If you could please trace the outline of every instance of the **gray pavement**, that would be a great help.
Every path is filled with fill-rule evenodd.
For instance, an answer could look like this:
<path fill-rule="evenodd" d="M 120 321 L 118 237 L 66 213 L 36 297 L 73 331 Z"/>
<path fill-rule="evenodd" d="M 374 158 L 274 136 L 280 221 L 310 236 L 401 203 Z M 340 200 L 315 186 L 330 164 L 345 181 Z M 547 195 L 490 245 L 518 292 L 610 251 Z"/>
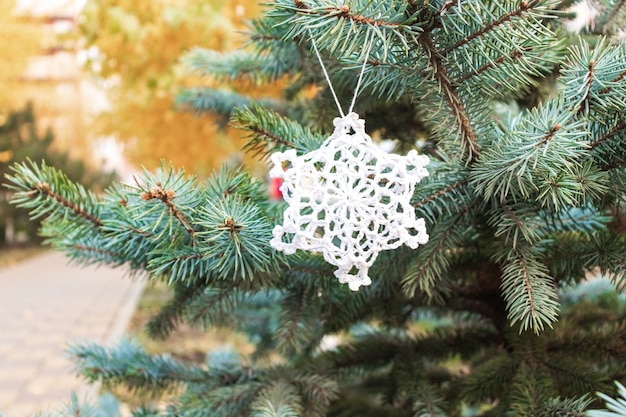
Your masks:
<path fill-rule="evenodd" d="M 123 334 L 143 288 L 143 280 L 129 278 L 124 269 L 92 266 L 84 267 L 71 264 L 61 253 L 47 252 L 12 267 L 0 269 L 0 415 L 7 417 L 23 417 L 31 415 L 38 411 L 50 411 L 57 410 L 68 401 L 72 392 L 78 393 L 79 399 L 96 399 L 96 389 L 74 375 L 72 363 L 67 359 L 65 350 L 68 344 L 77 341 L 91 341 L 106 344 L 115 343 Z"/>

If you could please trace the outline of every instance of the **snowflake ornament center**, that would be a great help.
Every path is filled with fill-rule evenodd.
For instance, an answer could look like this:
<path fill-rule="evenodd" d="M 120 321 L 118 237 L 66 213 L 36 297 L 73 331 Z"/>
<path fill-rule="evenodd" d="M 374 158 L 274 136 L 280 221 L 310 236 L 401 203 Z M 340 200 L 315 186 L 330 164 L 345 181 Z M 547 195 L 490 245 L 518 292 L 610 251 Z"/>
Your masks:
<path fill-rule="evenodd" d="M 350 289 L 354 291 L 371 283 L 368 271 L 381 250 L 394 249 L 404 244 L 414 249 L 428 241 L 424 220 L 416 218 L 414 208 L 409 204 L 417 182 L 429 174 L 425 168 L 430 159 L 412 150 L 405 157 L 386 153 L 375 145 L 365 131 L 365 122 L 355 113 L 350 113 L 346 117 L 334 119 L 335 131 L 318 149 L 297 157 L 295 150 L 275 153 L 270 157 L 275 166 L 270 172 L 270 177 L 283 179 L 280 190 L 288 206 L 284 214 L 283 225 L 274 227 L 271 247 L 291 255 L 298 249 L 321 253 L 327 262 L 336 266 L 335 275 L 341 283 L 348 283 Z"/>

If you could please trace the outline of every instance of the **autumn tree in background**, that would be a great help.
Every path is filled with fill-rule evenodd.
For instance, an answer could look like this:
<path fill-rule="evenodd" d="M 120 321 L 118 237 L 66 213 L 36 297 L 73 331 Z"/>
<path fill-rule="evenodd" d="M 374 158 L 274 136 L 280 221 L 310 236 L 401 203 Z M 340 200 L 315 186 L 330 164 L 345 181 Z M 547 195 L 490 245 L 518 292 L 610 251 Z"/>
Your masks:
<path fill-rule="evenodd" d="M 203 47 L 223 52 L 241 46 L 244 39 L 236 32 L 245 28 L 244 19 L 258 14 L 260 6 L 255 3 L 238 0 L 219 1 L 171 0 L 89 0 L 84 9 L 82 30 L 87 42 L 86 48 L 95 47 L 98 53 L 87 63 L 93 73 L 102 80 L 102 84 L 109 93 L 110 107 L 99 116 L 95 126 L 99 133 L 113 135 L 124 143 L 130 160 L 149 168 L 157 167 L 163 159 L 201 175 L 210 173 L 224 160 L 237 155 L 242 145 L 241 132 L 229 129 L 219 130 L 218 125 L 224 126 L 228 118 L 197 117 L 197 111 L 184 112 L 185 105 L 174 101 L 176 96 L 186 86 L 197 87 L 200 81 L 181 61 L 181 57 L 195 47 Z M 202 78 L 211 86 L 233 91 L 244 90 L 254 96 L 275 95 L 276 87 L 257 88 L 253 83 L 242 81 L 224 84 Z"/>
<path fill-rule="evenodd" d="M 0 122 L 8 116 L 8 112 L 23 105 L 25 100 L 22 94 L 22 85 L 20 81 L 21 76 L 27 67 L 29 58 L 39 52 L 40 34 L 34 26 L 28 24 L 29 18 L 25 16 L 20 16 L 10 11 L 15 10 L 15 0 L 0 0 L 0 38 Z"/>

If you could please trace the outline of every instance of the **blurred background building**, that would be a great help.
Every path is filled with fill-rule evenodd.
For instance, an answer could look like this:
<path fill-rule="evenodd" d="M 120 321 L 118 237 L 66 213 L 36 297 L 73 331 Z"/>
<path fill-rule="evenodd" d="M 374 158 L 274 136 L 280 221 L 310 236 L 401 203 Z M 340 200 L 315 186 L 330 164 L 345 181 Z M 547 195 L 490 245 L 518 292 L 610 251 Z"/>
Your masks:
<path fill-rule="evenodd" d="M 106 96 L 90 79 L 82 69 L 87 53 L 81 46 L 80 35 L 78 26 L 81 12 L 84 5 L 84 0 L 17 0 L 15 13 L 23 18 L 24 24 L 32 26 L 32 31 L 40 34 L 40 46 L 38 55 L 30 57 L 28 65 L 20 80 L 23 85 L 24 100 L 32 101 L 40 130 L 51 128 L 55 136 L 55 146 L 68 153 L 73 158 L 82 160 L 98 169 L 123 171 L 127 168 L 124 163 L 120 146 L 113 138 L 91 138 L 87 127 L 91 117 L 107 105 Z"/>

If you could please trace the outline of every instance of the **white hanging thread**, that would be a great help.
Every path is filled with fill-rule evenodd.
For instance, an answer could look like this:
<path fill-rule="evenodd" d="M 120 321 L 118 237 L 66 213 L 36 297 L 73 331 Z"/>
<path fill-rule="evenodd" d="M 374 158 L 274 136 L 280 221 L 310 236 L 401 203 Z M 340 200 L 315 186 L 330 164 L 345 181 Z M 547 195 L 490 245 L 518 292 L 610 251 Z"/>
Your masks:
<path fill-rule="evenodd" d="M 330 78 L 324 65 L 320 54 L 316 44 L 313 37 L 312 33 L 309 28 L 309 33 L 311 40 L 311 42 L 326 79 L 336 104 L 339 112 L 342 118 L 345 117 L 340 103 L 331 82 Z"/>
<path fill-rule="evenodd" d="M 312 36 L 313 45 L 342 117 L 334 119 L 335 131 L 318 149 L 297 157 L 295 149 L 272 154 L 271 159 L 274 164 L 269 176 L 284 179 L 280 189 L 288 207 L 284 214 L 283 225 L 275 225 L 271 247 L 291 255 L 298 249 L 321 253 L 326 261 L 336 266 L 335 275 L 341 283 L 347 283 L 353 292 L 371 283 L 368 271 L 381 251 L 397 248 L 404 244 L 414 249 L 428 241 L 424 220 L 416 218 L 414 208 L 409 204 L 417 182 L 429 174 L 425 168 L 430 159 L 412 150 L 405 157 L 385 152 L 375 145 L 365 131 L 365 121 L 352 112 L 367 60 L 366 56 L 349 113 L 344 115 Z"/>
<path fill-rule="evenodd" d="M 325 76 L 327 82 L 336 104 L 339 112 L 342 118 L 346 117 L 345 116 L 340 103 L 334 89 L 330 78 L 328 74 L 314 39 L 312 32 L 308 29 L 311 40 L 312 45 L 321 67 Z M 369 56 L 374 43 L 374 37 L 372 37 L 362 65 L 355 89 L 350 107 L 347 114 L 352 113 L 360 87 L 363 77 L 367 62 L 367 59 Z"/>

